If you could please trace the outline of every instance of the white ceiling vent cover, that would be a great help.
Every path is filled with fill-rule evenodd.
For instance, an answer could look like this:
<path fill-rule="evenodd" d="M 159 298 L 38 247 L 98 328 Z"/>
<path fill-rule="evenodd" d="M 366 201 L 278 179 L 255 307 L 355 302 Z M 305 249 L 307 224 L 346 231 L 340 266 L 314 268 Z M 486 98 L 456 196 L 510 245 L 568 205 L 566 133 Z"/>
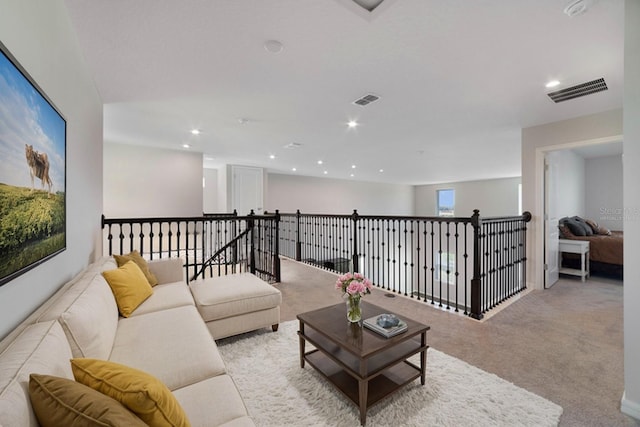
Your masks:
<path fill-rule="evenodd" d="M 557 103 L 607 90 L 608 88 L 604 79 L 604 78 L 597 79 L 574 86 L 556 91 L 548 93 L 550 99 Z"/>
<path fill-rule="evenodd" d="M 353 105 L 354 104 L 362 106 L 366 106 L 380 99 L 380 97 L 374 94 L 369 93 L 353 101 Z"/>

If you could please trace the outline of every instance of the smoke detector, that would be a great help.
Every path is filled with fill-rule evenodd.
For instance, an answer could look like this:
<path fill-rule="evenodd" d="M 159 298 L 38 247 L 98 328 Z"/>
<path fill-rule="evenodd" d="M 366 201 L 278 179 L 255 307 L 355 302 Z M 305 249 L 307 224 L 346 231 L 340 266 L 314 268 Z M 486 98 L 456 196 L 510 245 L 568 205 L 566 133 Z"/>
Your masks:
<path fill-rule="evenodd" d="M 290 149 L 296 149 L 301 147 L 303 145 L 301 144 L 296 142 L 292 142 L 292 143 L 287 144 L 283 146 L 283 148 Z"/>
<path fill-rule="evenodd" d="M 588 8 L 585 0 L 574 0 L 567 5 L 564 10 L 564 13 L 570 17 L 576 16 L 586 12 Z"/>

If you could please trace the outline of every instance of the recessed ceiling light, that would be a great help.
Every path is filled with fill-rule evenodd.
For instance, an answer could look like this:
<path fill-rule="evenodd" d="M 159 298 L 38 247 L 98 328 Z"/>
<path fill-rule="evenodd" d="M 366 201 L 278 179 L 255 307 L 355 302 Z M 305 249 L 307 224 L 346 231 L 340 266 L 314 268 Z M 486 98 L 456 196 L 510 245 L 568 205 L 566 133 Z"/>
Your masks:
<path fill-rule="evenodd" d="M 192 147 L 188 144 L 183 144 L 182 147 L 186 149 L 188 149 Z"/>
<path fill-rule="evenodd" d="M 192 129 L 191 132 L 194 135 L 198 135 L 202 132 L 198 129 Z"/>
<path fill-rule="evenodd" d="M 326 170 L 322 173 L 326 175 L 327 173 L 328 175 L 328 171 Z"/>
<path fill-rule="evenodd" d="M 383 169 L 379 169 L 379 172 L 382 173 L 385 171 Z"/>
<path fill-rule="evenodd" d="M 297 170 L 296 166 L 295 168 L 294 166 L 292 169 L 293 172 L 296 172 Z"/>
<path fill-rule="evenodd" d="M 354 165 L 353 163 L 351 166 L 352 169 L 355 169 L 356 167 L 355 163 Z"/>
<path fill-rule="evenodd" d="M 350 177 L 354 177 L 354 176 L 353 172 L 351 175 L 350 173 Z"/>
<path fill-rule="evenodd" d="M 280 41 L 276 40 L 268 40 L 264 43 L 264 47 L 268 52 L 276 54 L 281 52 L 283 49 L 283 45 Z"/>
<path fill-rule="evenodd" d="M 271 154 L 269 156 L 270 159 L 274 159 L 277 157 L 275 155 Z"/>
<path fill-rule="evenodd" d="M 323 163 L 323 161 L 322 160 L 318 160 L 317 163 L 318 165 L 322 165 Z"/>
<path fill-rule="evenodd" d="M 350 120 L 347 124 L 349 128 L 354 128 L 358 126 L 358 122 L 354 120 Z"/>
<path fill-rule="evenodd" d="M 557 86 L 561 83 L 557 80 L 552 80 L 548 82 L 545 85 L 546 88 L 552 88 Z"/>

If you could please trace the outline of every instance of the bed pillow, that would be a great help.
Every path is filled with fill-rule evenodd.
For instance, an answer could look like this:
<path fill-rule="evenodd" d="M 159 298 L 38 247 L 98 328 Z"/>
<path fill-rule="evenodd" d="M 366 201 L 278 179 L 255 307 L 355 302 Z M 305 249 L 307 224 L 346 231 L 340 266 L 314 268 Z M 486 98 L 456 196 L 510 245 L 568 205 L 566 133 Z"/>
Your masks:
<path fill-rule="evenodd" d="M 143 427 L 147 425 L 119 402 L 91 388 L 70 379 L 48 375 L 30 374 L 28 390 L 33 410 L 39 423 L 43 427 L 68 426 L 88 427 L 93 426 L 136 426 Z"/>
<path fill-rule="evenodd" d="M 78 358 L 70 360 L 75 380 L 120 402 L 151 427 L 189 427 L 190 423 L 183 409 L 166 385 L 158 379 L 148 373 L 117 363 L 95 359 Z"/>
<path fill-rule="evenodd" d="M 583 226 L 577 221 L 573 218 L 568 218 L 565 220 L 565 224 L 569 229 L 573 235 L 578 236 L 586 236 L 586 232 Z"/>
<path fill-rule="evenodd" d="M 124 255 L 114 255 L 118 267 L 120 267 L 127 263 L 125 262 L 131 261 L 135 262 L 144 274 L 148 281 L 151 286 L 155 286 L 158 284 L 158 280 L 154 274 L 150 270 L 147 261 L 142 257 L 138 251 L 133 251 L 128 254 Z"/>
<path fill-rule="evenodd" d="M 593 220 L 589 219 L 585 219 L 585 223 L 592 229 L 593 233 L 594 234 L 598 234 L 599 225 Z"/>
<path fill-rule="evenodd" d="M 571 238 L 576 236 L 571 232 L 571 231 L 566 224 L 565 224 L 558 225 L 558 226 L 561 238 Z"/>
<path fill-rule="evenodd" d="M 128 261 L 122 266 L 114 270 L 107 270 L 102 273 L 113 293 L 120 313 L 124 317 L 129 317 L 137 307 L 149 297 L 153 294 L 153 289 L 136 263 L 132 261 Z"/>
<path fill-rule="evenodd" d="M 586 223 L 584 219 L 578 216 L 575 216 L 571 219 L 573 219 L 583 228 L 585 233 L 584 235 L 589 236 L 594 234 L 592 228 Z"/>
<path fill-rule="evenodd" d="M 600 235 L 612 235 L 611 230 L 605 227 L 600 226 L 599 225 L 597 234 Z"/>

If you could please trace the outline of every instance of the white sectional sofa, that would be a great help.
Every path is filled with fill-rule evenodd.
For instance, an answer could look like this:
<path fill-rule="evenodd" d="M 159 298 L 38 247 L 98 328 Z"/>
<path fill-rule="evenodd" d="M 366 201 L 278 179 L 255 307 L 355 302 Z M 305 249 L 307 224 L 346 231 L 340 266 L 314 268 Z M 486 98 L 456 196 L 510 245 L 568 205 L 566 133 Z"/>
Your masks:
<path fill-rule="evenodd" d="M 153 287 L 153 294 L 147 299 L 127 318 L 120 316 L 113 294 L 101 272 L 117 268 L 114 259 L 105 257 L 90 266 L 68 283 L 12 333 L 0 343 L 0 426 L 39 426 L 38 422 L 31 406 L 28 387 L 31 373 L 74 379 L 70 364 L 71 358 L 86 358 L 108 360 L 149 373 L 163 382 L 183 408 L 192 426 L 217 426 L 238 427 L 254 425 L 231 377 L 226 374 L 225 365 L 208 328 L 197 309 L 191 290 L 184 280 L 184 272 L 181 259 L 163 259 L 149 262 L 149 267 L 158 279 L 159 284 Z"/>

